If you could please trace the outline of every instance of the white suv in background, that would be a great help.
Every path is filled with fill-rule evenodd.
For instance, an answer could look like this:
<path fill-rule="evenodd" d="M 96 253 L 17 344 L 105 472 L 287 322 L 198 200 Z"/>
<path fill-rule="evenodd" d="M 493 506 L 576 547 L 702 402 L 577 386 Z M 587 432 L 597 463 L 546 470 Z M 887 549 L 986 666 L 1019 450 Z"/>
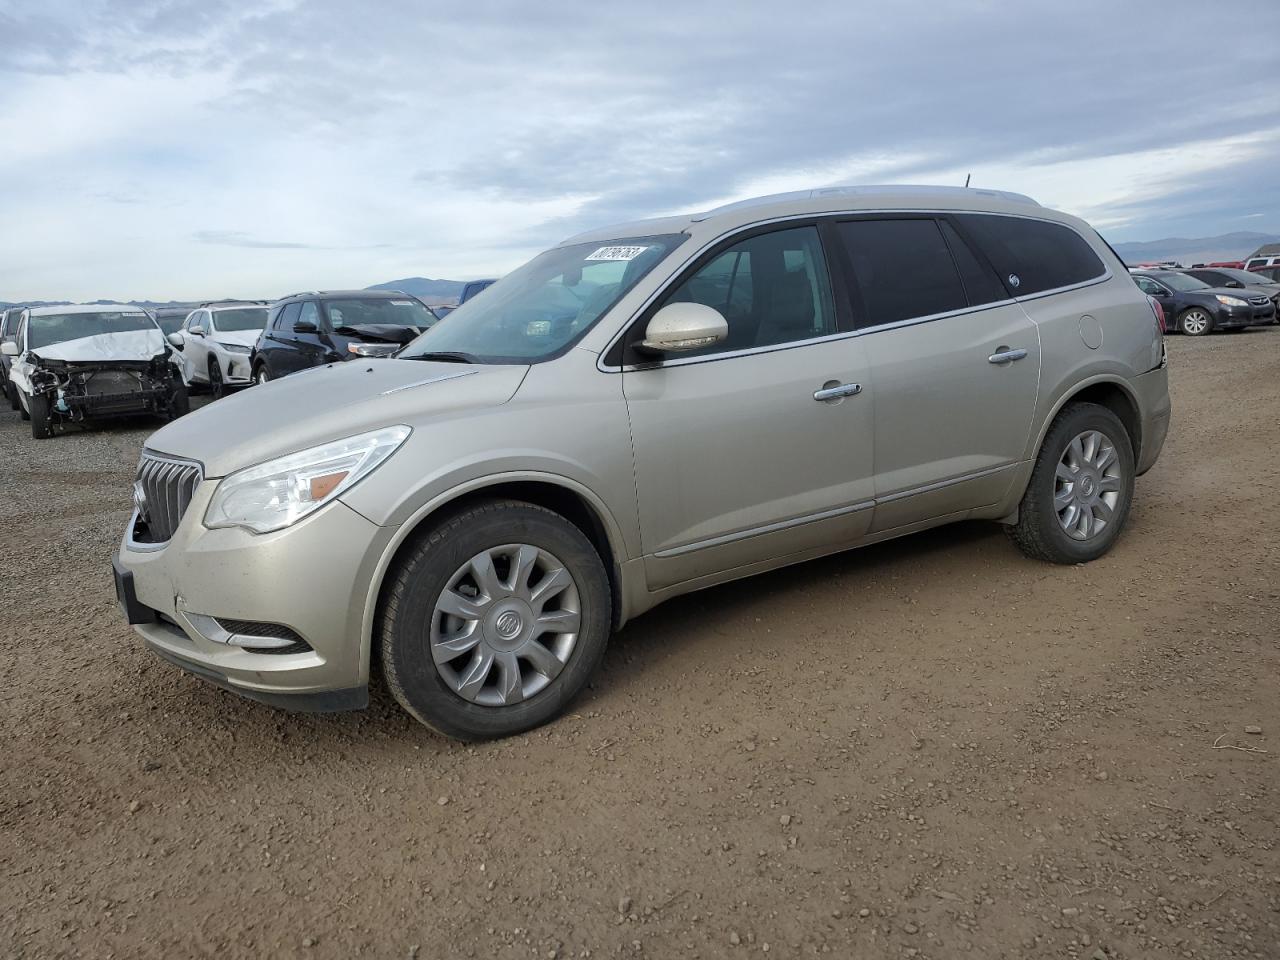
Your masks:
<path fill-rule="evenodd" d="M 181 351 L 184 379 L 188 384 L 207 384 L 216 400 L 232 388 L 251 384 L 250 355 L 266 323 L 268 312 L 267 301 L 223 301 L 203 304 L 190 313 L 178 331 L 169 336 L 170 343 Z"/>

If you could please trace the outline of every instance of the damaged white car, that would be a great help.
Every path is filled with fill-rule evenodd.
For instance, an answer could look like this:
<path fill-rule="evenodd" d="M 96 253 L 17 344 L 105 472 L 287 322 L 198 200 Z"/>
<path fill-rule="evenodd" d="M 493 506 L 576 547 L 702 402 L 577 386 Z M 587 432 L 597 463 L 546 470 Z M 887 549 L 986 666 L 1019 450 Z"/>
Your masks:
<path fill-rule="evenodd" d="M 16 339 L 0 345 L 4 354 L 13 358 L 10 373 L 24 419 L 30 419 L 35 439 L 48 439 L 59 425 L 125 416 L 152 414 L 175 420 L 189 411 L 189 399 L 174 353 L 154 319 L 142 308 L 126 305 L 65 305 L 26 309 L 19 322 Z"/>

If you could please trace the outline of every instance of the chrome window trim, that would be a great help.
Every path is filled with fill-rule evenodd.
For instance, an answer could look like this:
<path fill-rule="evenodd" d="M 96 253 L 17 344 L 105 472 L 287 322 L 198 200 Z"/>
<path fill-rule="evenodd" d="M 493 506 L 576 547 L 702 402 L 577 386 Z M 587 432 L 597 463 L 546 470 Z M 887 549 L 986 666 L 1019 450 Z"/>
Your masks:
<path fill-rule="evenodd" d="M 634 310 L 597 355 L 596 369 L 605 373 L 638 372 L 773 352 L 901 328 L 1047 297 L 1108 282 L 1116 276 L 1106 261 L 1080 232 L 1070 225 L 1051 218 L 981 210 L 942 210 L 931 208 L 894 208 L 833 211 L 787 215 L 737 226 L 720 233 L 702 245 L 670 272 L 667 279 Z M 607 364 L 604 359 L 639 317 L 674 286 L 675 281 L 690 264 L 722 241 L 761 227 L 797 221 L 817 221 L 852 216 L 876 216 L 883 214 L 922 214 L 943 217 L 954 214 L 976 214 L 1026 219 L 1055 224 L 1076 233 L 1095 253 L 1105 269 L 1098 277 L 1020 297 L 1015 297 L 960 309 L 806 339 L 696 357 L 657 360 L 651 363 L 614 365 Z"/>

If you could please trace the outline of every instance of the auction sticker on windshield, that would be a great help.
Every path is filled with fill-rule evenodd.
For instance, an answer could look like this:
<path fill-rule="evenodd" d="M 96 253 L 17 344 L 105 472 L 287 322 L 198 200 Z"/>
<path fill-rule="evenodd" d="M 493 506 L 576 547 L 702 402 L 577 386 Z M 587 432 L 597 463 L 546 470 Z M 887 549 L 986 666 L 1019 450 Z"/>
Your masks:
<path fill-rule="evenodd" d="M 599 248 L 585 258 L 585 261 L 630 261 L 645 251 L 648 246 L 638 246 L 622 245 L 620 246 L 607 246 Z"/>

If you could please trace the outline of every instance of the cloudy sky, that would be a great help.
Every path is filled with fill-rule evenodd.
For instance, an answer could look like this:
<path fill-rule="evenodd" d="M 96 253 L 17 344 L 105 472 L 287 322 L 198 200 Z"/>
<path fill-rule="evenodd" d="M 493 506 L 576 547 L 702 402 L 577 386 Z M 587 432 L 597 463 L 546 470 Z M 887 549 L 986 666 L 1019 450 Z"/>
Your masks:
<path fill-rule="evenodd" d="M 1280 10 L 1279 2 L 885 2 L 525 2 L 382 0 L 0 0 L 0 299 L 185 298 L 277 295 L 300 288 L 359 286 L 409 276 L 468 278 L 501 273 L 579 228 L 709 205 L 762 193 L 836 183 L 964 183 L 1015 190 L 1091 219 L 1113 242 L 1280 229 Z"/>

